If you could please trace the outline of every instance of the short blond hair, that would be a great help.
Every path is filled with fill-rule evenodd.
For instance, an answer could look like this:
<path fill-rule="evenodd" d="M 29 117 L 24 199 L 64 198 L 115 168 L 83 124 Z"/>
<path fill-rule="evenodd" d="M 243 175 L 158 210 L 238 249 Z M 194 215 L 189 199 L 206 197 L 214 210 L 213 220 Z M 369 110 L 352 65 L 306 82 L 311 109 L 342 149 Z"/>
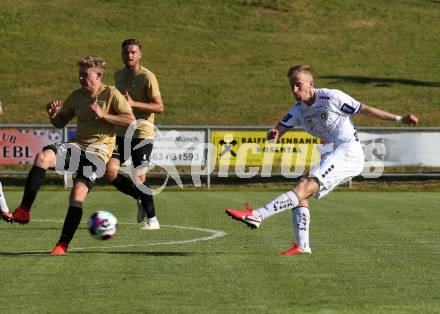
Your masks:
<path fill-rule="evenodd" d="M 80 67 L 82 66 L 88 68 L 92 68 L 96 70 L 96 72 L 103 74 L 107 66 L 105 61 L 103 58 L 91 55 L 88 56 L 79 58 L 76 63 L 78 64 L 76 65 Z"/>
<path fill-rule="evenodd" d="M 309 65 L 305 64 L 297 64 L 299 65 L 295 65 L 290 68 L 289 69 L 287 75 L 288 78 L 291 85 L 300 74 L 306 74 L 310 76 L 311 80 L 313 80 L 313 76 L 312 71 Z"/>

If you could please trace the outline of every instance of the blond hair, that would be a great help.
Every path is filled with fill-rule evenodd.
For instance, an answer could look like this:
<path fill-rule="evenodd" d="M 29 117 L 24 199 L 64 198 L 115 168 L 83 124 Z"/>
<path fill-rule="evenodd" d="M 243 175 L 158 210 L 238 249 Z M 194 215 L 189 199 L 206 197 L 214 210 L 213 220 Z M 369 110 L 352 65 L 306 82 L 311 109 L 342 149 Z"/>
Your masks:
<path fill-rule="evenodd" d="M 289 69 L 287 75 L 288 78 L 290 83 L 291 83 L 292 85 L 296 78 L 297 79 L 300 74 L 305 74 L 311 77 L 309 78 L 312 80 L 313 80 L 313 76 L 312 71 L 309 65 L 303 64 L 297 64 L 299 65 L 295 65 L 290 68 Z"/>
<path fill-rule="evenodd" d="M 76 63 L 80 67 L 82 66 L 88 68 L 93 68 L 96 72 L 100 73 L 104 73 L 106 67 L 106 63 L 104 59 L 96 56 L 91 55 L 89 56 L 83 57 L 78 59 Z"/>

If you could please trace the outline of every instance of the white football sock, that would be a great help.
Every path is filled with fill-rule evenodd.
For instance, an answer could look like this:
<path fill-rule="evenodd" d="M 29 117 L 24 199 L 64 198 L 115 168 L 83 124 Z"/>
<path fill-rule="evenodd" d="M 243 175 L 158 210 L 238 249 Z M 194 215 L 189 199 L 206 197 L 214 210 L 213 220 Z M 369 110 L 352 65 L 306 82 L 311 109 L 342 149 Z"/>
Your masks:
<path fill-rule="evenodd" d="M 6 203 L 5 195 L 4 197 L 2 186 L 0 181 L 0 210 L 3 212 L 9 212 L 9 209 Z"/>
<path fill-rule="evenodd" d="M 297 206 L 298 206 L 299 202 L 298 198 L 294 192 L 290 191 L 286 193 L 279 196 L 275 199 L 267 204 L 263 207 L 253 210 L 252 214 L 256 217 L 262 220 L 267 218 L 275 214 L 277 214 L 286 210 L 292 209 Z"/>
<path fill-rule="evenodd" d="M 295 234 L 296 242 L 302 250 L 308 252 L 310 251 L 309 234 L 310 217 L 310 213 L 308 208 L 303 206 L 299 206 L 292 210 L 292 217 Z"/>

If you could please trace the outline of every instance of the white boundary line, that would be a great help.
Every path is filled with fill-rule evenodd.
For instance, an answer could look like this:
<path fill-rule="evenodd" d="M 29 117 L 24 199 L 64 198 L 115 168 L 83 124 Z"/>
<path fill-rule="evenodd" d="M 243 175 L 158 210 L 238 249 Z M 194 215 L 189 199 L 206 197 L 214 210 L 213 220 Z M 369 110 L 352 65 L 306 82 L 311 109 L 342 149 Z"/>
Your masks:
<path fill-rule="evenodd" d="M 185 244 L 211 240 L 225 236 L 227 234 L 225 232 L 214 230 L 195 227 L 180 226 L 174 225 L 161 225 L 161 227 L 181 229 L 193 230 L 211 233 L 210 236 L 178 241 L 160 242 L 153 243 L 133 244 L 106 246 L 78 247 L 69 249 L 69 252 L 82 251 L 93 249 L 108 249 L 119 248 L 138 247 L 142 247 L 164 245 Z M 31 251 L 9 252 L 14 254 L 39 253 L 48 253 L 50 250 L 35 250 Z M 63 222 L 63 220 L 36 219 L 35 219 L 33 219 L 32 222 Z M 118 224 L 131 225 L 137 225 L 137 223 L 118 222 Z M 147 233 L 148 231 L 139 230 L 139 232 L 143 232 Z"/>

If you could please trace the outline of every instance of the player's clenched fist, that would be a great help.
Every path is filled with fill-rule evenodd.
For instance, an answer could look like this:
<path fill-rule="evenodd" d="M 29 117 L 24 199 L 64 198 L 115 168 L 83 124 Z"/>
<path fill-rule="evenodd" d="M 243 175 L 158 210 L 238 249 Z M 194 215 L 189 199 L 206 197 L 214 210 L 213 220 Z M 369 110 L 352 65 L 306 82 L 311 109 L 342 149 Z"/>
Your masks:
<path fill-rule="evenodd" d="M 61 103 L 59 100 L 56 100 L 52 101 L 46 105 L 46 110 L 51 118 L 54 118 L 58 113 L 61 107 Z"/>
<path fill-rule="evenodd" d="M 102 119 L 104 116 L 104 114 L 101 109 L 97 102 L 97 99 L 95 99 L 90 105 L 90 109 L 94 112 L 97 118 Z"/>
<path fill-rule="evenodd" d="M 279 135 L 279 130 L 275 128 L 274 128 L 270 130 L 269 130 L 267 134 L 267 139 L 271 142 L 276 143 L 278 139 Z"/>
<path fill-rule="evenodd" d="M 401 122 L 407 124 L 416 126 L 418 123 L 418 119 L 415 115 L 409 114 L 410 115 L 403 116 L 401 120 Z"/>

